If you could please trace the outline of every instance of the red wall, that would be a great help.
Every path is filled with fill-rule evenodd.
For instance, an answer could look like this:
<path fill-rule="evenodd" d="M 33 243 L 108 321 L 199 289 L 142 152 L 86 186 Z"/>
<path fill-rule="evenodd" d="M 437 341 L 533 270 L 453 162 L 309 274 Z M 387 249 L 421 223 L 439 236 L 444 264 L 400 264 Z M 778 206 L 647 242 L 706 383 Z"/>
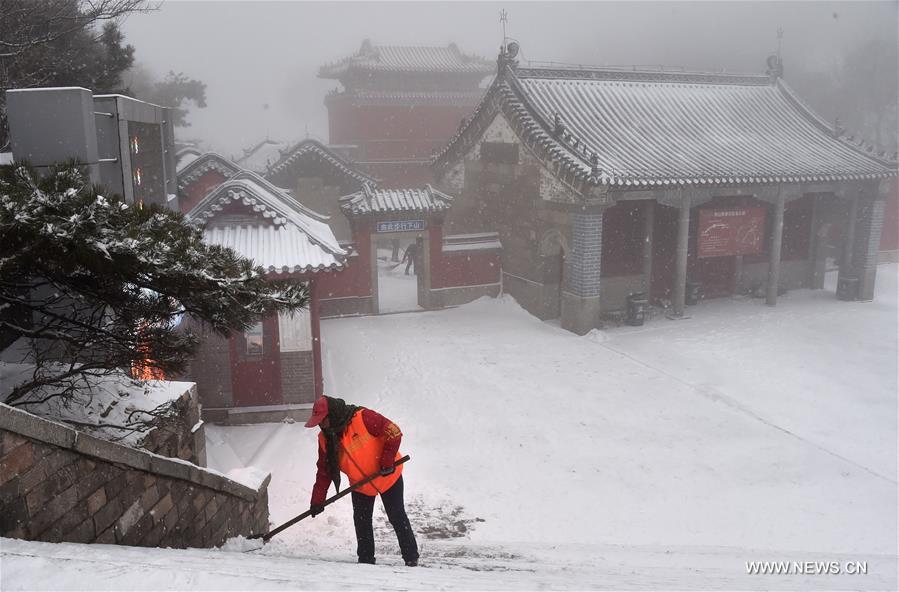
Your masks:
<path fill-rule="evenodd" d="M 892 195 L 887 199 L 881 238 L 880 247 L 880 251 L 892 251 L 899 250 L 899 183 L 894 183 L 894 189 Z"/>
<path fill-rule="evenodd" d="M 246 340 L 242 333 L 234 335 L 229 339 L 232 380 L 233 406 L 273 405 L 282 403 L 280 353 L 278 345 L 278 315 L 273 315 L 263 320 L 263 356 L 246 357 Z"/>
<path fill-rule="evenodd" d="M 501 257 L 499 251 L 457 251 L 459 252 L 443 253 L 440 267 L 432 271 L 432 288 L 439 288 L 469 286 L 500 283 Z"/>
<path fill-rule="evenodd" d="M 389 188 L 420 187 L 433 181 L 433 175 L 427 163 L 401 162 L 409 160 L 426 160 L 443 147 L 458 130 L 462 119 L 469 116 L 474 107 L 465 107 L 442 105 L 353 105 L 343 102 L 328 103 L 329 117 L 329 136 L 331 144 L 354 144 L 359 146 L 358 160 L 364 163 L 360 165 L 369 173 L 382 180 L 382 185 Z M 389 163 L 381 163 L 376 161 L 401 161 Z"/>
<path fill-rule="evenodd" d="M 431 289 L 470 286 L 499 283 L 501 271 L 501 253 L 495 250 L 483 251 L 452 251 L 447 253 L 443 252 L 443 235 L 442 226 L 435 225 L 430 229 Z"/>
<path fill-rule="evenodd" d="M 601 277 L 611 277 L 643 274 L 644 216 L 645 202 L 641 201 L 625 202 L 616 205 L 605 212 L 603 216 Z"/>
<path fill-rule="evenodd" d="M 182 213 L 187 213 L 204 197 L 210 193 L 213 189 L 225 181 L 226 177 L 217 171 L 211 170 L 203 174 L 186 188 L 180 201 L 180 208 Z"/>
<path fill-rule="evenodd" d="M 388 106 L 366 105 L 356 106 L 338 103 L 329 105 L 329 135 L 331 144 L 354 143 L 375 140 L 401 140 L 405 141 L 426 140 L 446 141 L 454 135 L 460 126 L 461 120 L 471 113 L 473 107 L 444 106 L 436 105 L 400 105 Z M 406 156 L 426 157 L 431 154 L 415 154 L 407 149 Z"/>
<path fill-rule="evenodd" d="M 316 281 L 319 298 L 324 299 L 348 297 L 367 297 L 372 295 L 371 266 L 371 233 L 369 229 L 360 230 L 354 228 L 353 239 L 358 255 L 347 258 L 346 268 L 338 272 L 318 273 Z"/>

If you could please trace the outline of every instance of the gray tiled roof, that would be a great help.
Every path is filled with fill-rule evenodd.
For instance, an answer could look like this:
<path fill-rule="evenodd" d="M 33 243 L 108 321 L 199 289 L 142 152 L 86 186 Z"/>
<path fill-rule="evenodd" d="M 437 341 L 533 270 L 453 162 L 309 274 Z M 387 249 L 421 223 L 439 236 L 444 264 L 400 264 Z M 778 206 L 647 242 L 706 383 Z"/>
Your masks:
<path fill-rule="evenodd" d="M 270 271 L 279 272 L 315 271 L 342 267 L 346 254 L 340 247 L 330 228 L 321 216 L 309 210 L 251 171 L 241 171 L 220 185 L 201 200 L 186 216 L 189 222 L 206 225 L 204 236 L 208 242 L 232 248 Z M 238 224 L 216 219 L 233 202 L 241 203 L 255 220 L 242 219 Z"/>
<path fill-rule="evenodd" d="M 374 213 L 389 213 L 418 212 L 427 213 L 448 210 L 452 203 L 452 197 L 439 191 L 428 185 L 421 189 L 373 189 L 366 184 L 361 191 L 340 198 L 341 207 L 347 214 L 358 215 Z"/>
<path fill-rule="evenodd" d="M 204 229 L 204 242 L 230 248 L 245 257 L 253 259 L 254 263 L 273 273 L 294 273 L 338 269 L 342 267 L 341 260 L 311 241 L 309 235 L 293 224 L 278 226 L 257 224 L 245 225 L 213 225 Z"/>
<path fill-rule="evenodd" d="M 896 164 L 870 148 L 848 142 L 807 108 L 780 79 L 763 76 L 633 71 L 615 69 L 507 68 L 494 83 L 468 123 L 436 158 L 437 163 L 454 161 L 475 141 L 485 122 L 498 110 L 504 112 L 524 142 L 545 160 L 584 182 L 624 187 L 705 184 L 731 184 L 869 179 L 895 175 Z"/>
<path fill-rule="evenodd" d="M 343 59 L 335 63 L 324 66 L 320 69 L 319 76 L 323 78 L 337 78 L 346 72 L 353 70 L 372 71 L 418 72 L 432 72 L 478 74 L 486 75 L 495 71 L 495 65 L 483 58 L 465 55 L 452 43 L 445 47 L 401 46 L 375 46 L 366 40 L 357 54 Z"/>
<path fill-rule="evenodd" d="M 317 140 L 305 139 L 284 150 L 280 151 L 278 159 L 268 166 L 266 176 L 271 177 L 290 167 L 304 157 L 312 155 L 336 170 L 342 175 L 354 180 L 360 184 L 378 184 L 379 180 L 361 171 L 335 151 Z"/>

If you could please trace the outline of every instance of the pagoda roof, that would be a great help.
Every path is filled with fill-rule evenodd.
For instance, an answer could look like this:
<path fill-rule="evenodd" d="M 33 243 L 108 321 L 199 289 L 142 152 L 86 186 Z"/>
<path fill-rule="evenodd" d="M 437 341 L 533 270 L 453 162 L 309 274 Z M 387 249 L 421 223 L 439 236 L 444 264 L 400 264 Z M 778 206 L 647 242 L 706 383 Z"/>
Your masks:
<path fill-rule="evenodd" d="M 362 215 L 376 213 L 401 213 L 405 212 L 424 213 L 433 213 L 448 210 L 452 204 L 452 197 L 435 189 L 429 184 L 420 189 L 374 189 L 365 184 L 362 190 L 340 198 L 340 206 L 346 213 L 354 215 Z"/>
<path fill-rule="evenodd" d="M 437 73 L 450 74 L 481 74 L 485 76 L 494 72 L 496 68 L 494 64 L 480 57 L 463 54 L 454 42 L 445 47 L 423 46 L 375 46 L 369 40 L 365 40 L 357 53 L 336 62 L 320 67 L 319 78 L 338 79 L 351 71 L 374 72 Z"/>
<path fill-rule="evenodd" d="M 499 73 L 472 116 L 434 160 L 438 170 L 458 161 L 479 139 L 498 113 L 503 113 L 522 142 L 559 177 L 572 185 L 606 185 L 621 188 L 667 186 L 802 182 L 875 179 L 896 175 L 896 161 L 866 144 L 856 142 L 815 115 L 778 75 L 740 75 L 717 73 L 610 68 L 518 67 L 516 61 L 501 60 Z"/>

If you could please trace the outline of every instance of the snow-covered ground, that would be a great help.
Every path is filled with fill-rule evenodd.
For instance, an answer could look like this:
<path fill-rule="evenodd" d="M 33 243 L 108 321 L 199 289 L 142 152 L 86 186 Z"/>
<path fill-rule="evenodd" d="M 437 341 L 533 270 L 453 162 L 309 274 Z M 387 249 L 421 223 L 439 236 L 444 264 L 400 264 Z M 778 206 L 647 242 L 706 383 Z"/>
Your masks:
<path fill-rule="evenodd" d="M 326 392 L 378 410 L 400 424 L 410 461 L 405 470 L 407 505 L 422 551 L 422 567 L 404 568 L 382 510 L 376 510 L 379 566 L 356 566 L 350 502 L 343 499 L 320 516 L 299 523 L 256 552 L 145 550 L 101 546 L 51 545 L 2 539 L 2 588 L 211 589 L 774 589 L 897 589 L 897 265 L 880 266 L 875 303 L 840 303 L 830 291 L 795 291 L 781 297 L 775 309 L 748 297 L 709 301 L 688 309 L 692 318 L 677 322 L 657 317 L 644 327 L 608 329 L 581 338 L 529 316 L 510 299 L 484 299 L 456 309 L 412 314 L 323 321 Z M 273 473 L 269 499 L 273 521 L 279 523 L 307 509 L 314 474 L 315 432 L 296 423 L 207 429 L 210 466 L 223 472 L 251 465 Z M 745 564 L 752 561 L 867 563 L 868 575 L 750 575 Z"/>
<path fill-rule="evenodd" d="M 48 396 L 50 388 L 38 388 L 28 393 L 20 404 L 21 409 L 53 421 L 70 422 L 80 429 L 97 437 L 137 447 L 151 429 L 141 423 L 152 419 L 152 412 L 161 413 L 171 409 L 171 404 L 195 385 L 190 382 L 151 380 L 140 383 L 121 373 L 113 373 L 102 377 L 76 377 L 71 381 L 86 387 L 72 395 L 72 400 Z M 5 391 L 34 379 L 34 364 L 14 363 L 0 360 L 0 384 Z M 22 359 L 29 351 L 26 345 L 18 342 L 2 353 L 13 359 Z"/>
<path fill-rule="evenodd" d="M 417 283 L 417 276 L 413 274 L 411 267 L 409 275 L 405 274 L 407 263 L 391 261 L 392 249 L 379 249 L 377 258 L 378 274 L 378 304 L 380 313 L 404 312 L 422 310 L 418 304 Z M 403 247 L 399 252 L 399 257 L 402 258 L 406 245 L 404 241 Z"/>

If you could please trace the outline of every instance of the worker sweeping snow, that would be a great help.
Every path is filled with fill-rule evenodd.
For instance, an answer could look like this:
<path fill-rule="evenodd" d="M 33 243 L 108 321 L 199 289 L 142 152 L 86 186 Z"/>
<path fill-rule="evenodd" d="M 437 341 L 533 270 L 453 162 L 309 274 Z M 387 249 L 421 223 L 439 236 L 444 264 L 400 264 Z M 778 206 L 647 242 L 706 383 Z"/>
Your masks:
<path fill-rule="evenodd" d="M 402 465 L 397 463 L 401 458 L 399 451 L 402 434 L 398 426 L 387 418 L 372 410 L 348 404 L 342 399 L 322 395 L 315 403 L 309 421 L 305 424 L 307 428 L 320 427 L 316 481 L 312 493 L 309 514 L 314 517 L 323 511 L 329 485 L 332 481 L 340 492 L 340 472 L 346 473 L 352 486 L 378 475 L 351 493 L 359 563 L 375 564 L 375 549 L 372 519 L 375 498 L 380 495 L 388 518 L 396 533 L 403 559 L 406 565 L 412 567 L 417 565 L 419 557 L 418 547 L 404 507 Z"/>

